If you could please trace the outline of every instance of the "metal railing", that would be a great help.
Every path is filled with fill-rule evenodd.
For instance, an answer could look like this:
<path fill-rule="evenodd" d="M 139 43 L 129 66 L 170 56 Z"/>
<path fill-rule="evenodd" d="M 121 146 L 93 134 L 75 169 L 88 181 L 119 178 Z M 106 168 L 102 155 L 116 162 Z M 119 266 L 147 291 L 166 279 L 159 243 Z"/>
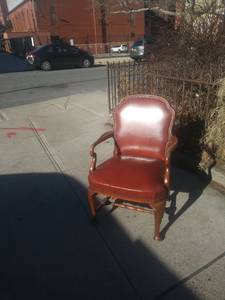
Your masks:
<path fill-rule="evenodd" d="M 108 77 L 108 103 L 109 113 L 111 113 L 124 96 L 135 94 L 151 94 L 161 96 L 167 99 L 174 108 L 180 122 L 188 119 L 195 120 L 203 119 L 207 122 L 210 110 L 216 106 L 217 102 L 217 98 L 218 84 L 206 80 L 207 78 L 201 77 L 201 80 L 184 78 L 182 75 L 170 70 L 160 68 L 155 66 L 149 62 L 126 62 L 122 63 L 108 63 L 107 67 Z"/>

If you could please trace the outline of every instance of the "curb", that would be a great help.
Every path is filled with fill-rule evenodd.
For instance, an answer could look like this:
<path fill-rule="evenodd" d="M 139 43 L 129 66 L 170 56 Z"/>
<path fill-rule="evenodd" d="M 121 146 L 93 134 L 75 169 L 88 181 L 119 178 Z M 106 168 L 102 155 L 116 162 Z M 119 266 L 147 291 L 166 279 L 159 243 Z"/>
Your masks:
<path fill-rule="evenodd" d="M 116 58 L 126 58 L 131 56 L 129 54 L 121 55 L 122 54 L 118 55 L 106 55 L 102 54 L 104 55 L 95 55 L 94 58 L 97 59 L 109 59 L 113 58 L 111 59 Z"/>
<path fill-rule="evenodd" d="M 184 154 L 178 150 L 175 150 L 173 155 L 172 158 L 172 163 L 173 165 L 181 168 L 193 173 L 197 175 L 200 179 L 205 180 L 209 177 L 210 177 L 210 184 L 212 184 L 214 188 L 215 188 L 221 191 L 221 192 L 225 192 L 225 165 L 221 164 L 217 164 L 210 169 L 210 171 L 204 171 L 199 168 L 196 165 L 193 158 L 189 157 L 188 155 Z"/>
<path fill-rule="evenodd" d="M 132 61 L 132 60 L 129 56 L 123 57 L 124 56 L 120 57 L 116 57 L 100 58 L 95 58 L 95 64 L 102 64 L 106 65 L 108 63 L 119 62 L 123 62 Z"/>
<path fill-rule="evenodd" d="M 217 183 L 219 185 L 225 189 L 225 165 L 216 165 L 216 166 L 212 168 L 211 173 L 212 171 L 212 178 L 213 182 Z"/>

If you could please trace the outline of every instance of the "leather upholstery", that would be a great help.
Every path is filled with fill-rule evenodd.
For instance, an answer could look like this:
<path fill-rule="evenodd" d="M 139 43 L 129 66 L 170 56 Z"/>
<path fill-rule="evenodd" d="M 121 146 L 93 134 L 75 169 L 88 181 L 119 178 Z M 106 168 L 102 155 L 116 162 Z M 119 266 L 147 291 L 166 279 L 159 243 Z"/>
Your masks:
<path fill-rule="evenodd" d="M 154 239 L 159 241 L 163 239 L 160 235 L 160 225 L 165 209 L 166 201 L 169 191 L 170 163 L 170 156 L 177 143 L 177 139 L 171 133 L 172 128 L 174 121 L 174 110 L 171 108 L 166 100 L 160 97 L 149 95 L 135 95 L 124 98 L 114 111 L 114 126 L 113 131 L 106 132 L 92 144 L 90 148 L 91 161 L 89 173 L 88 203 L 92 218 L 96 218 L 97 211 L 108 202 L 98 203 L 95 196 L 98 194 L 102 194 L 116 200 L 111 202 L 114 207 L 124 207 L 132 210 L 143 211 L 147 211 L 152 207 L 155 221 Z M 109 138 L 114 138 L 115 146 L 113 157 L 107 160 L 101 164 L 97 166 L 97 154 L 94 147 Z M 133 201 L 135 205 L 128 203 Z"/>
<path fill-rule="evenodd" d="M 171 135 L 171 131 L 174 120 L 174 112 L 165 99 L 156 96 L 142 95 L 127 96 L 117 107 L 114 112 L 114 132 L 108 133 L 109 137 L 113 135 L 117 146 L 119 155 L 115 155 L 89 173 L 89 182 L 92 190 L 103 194 L 130 200 L 145 202 L 152 201 L 160 201 L 167 198 L 168 190 L 164 182 L 164 178 L 166 167 L 165 161 Z M 102 136 L 99 141 L 105 140 L 105 136 Z"/>
<path fill-rule="evenodd" d="M 89 182 L 92 190 L 96 191 L 99 193 L 116 197 L 120 196 L 121 199 L 126 199 L 139 202 L 160 201 L 166 199 L 168 191 L 163 182 L 164 169 L 164 165 L 163 161 L 152 159 L 123 158 L 119 156 L 115 156 L 98 166 L 94 172 L 89 173 Z"/>
<path fill-rule="evenodd" d="M 174 112 L 166 100 L 158 96 L 138 95 L 126 97 L 117 107 L 114 112 L 114 137 L 119 148 L 122 156 L 134 157 L 155 158 L 164 160 L 166 150 L 171 133 L 172 126 L 174 121 Z"/>

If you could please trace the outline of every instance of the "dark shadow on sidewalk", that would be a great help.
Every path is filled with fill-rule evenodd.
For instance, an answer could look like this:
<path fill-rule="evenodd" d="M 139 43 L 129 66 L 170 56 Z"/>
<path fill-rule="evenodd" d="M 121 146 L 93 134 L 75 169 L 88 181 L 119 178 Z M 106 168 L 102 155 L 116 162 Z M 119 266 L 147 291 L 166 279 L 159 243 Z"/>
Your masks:
<path fill-rule="evenodd" d="M 215 163 L 215 157 L 210 149 L 206 149 L 211 159 L 211 162 L 209 166 L 207 172 L 200 170 L 199 165 L 201 161 L 203 149 L 202 140 L 205 130 L 205 120 L 199 119 L 192 121 L 187 118 L 180 126 L 174 129 L 174 133 L 178 138 L 179 143 L 177 148 L 172 155 L 172 165 L 178 169 L 172 168 L 171 177 L 171 189 L 172 193 L 169 198 L 170 204 L 166 211 L 168 215 L 168 222 L 161 232 L 163 237 L 165 237 L 166 233 L 169 229 L 176 221 L 180 217 L 198 200 L 207 186 L 208 186 L 212 179 L 211 170 Z M 177 195 L 181 192 L 188 194 L 188 199 L 181 208 L 177 211 Z M 191 175 L 181 170 L 182 169 L 191 172 Z"/>
<path fill-rule="evenodd" d="M 0 176 L 0 188 L 1 192 L 0 205 L 0 234 L 1 238 L 0 247 L 0 300 L 31 300 L 35 299 L 47 300 L 51 299 L 58 300 L 75 299 L 80 300 L 85 299 L 89 300 L 122 299 L 161 299 L 161 295 L 180 280 L 163 263 L 157 256 L 147 249 L 141 241 L 133 242 L 113 217 L 109 214 L 104 225 L 109 229 L 107 233 L 101 228 L 101 224 L 95 226 L 91 224 L 87 208 L 86 189 L 77 179 L 54 173 L 38 173 L 36 174 L 13 174 Z M 180 299 L 198 299 L 194 294 L 183 285 L 179 286 L 180 294 Z M 116 236 L 117 246 L 110 242 L 112 236 Z"/>
<path fill-rule="evenodd" d="M 20 57 L 16 56 L 16 55 L 4 52 L 1 52 L 0 55 L 0 74 L 6 73 L 10 73 L 21 72 L 30 71 L 34 70 L 33 66 L 32 66 L 25 61 L 25 60 Z"/>
<path fill-rule="evenodd" d="M 168 222 L 162 230 L 161 233 L 163 239 L 170 227 L 176 222 L 176 220 L 184 214 L 200 197 L 205 189 L 210 183 L 212 180 L 211 169 L 212 165 L 207 172 L 209 173 L 201 172 L 201 174 L 198 172 L 192 174 L 182 171 L 184 170 L 172 168 L 171 177 L 171 193 L 169 199 L 169 207 L 166 208 L 166 212 L 165 217 L 168 213 Z M 180 192 L 187 193 L 188 197 L 187 201 L 184 204 L 177 212 L 177 197 Z"/>

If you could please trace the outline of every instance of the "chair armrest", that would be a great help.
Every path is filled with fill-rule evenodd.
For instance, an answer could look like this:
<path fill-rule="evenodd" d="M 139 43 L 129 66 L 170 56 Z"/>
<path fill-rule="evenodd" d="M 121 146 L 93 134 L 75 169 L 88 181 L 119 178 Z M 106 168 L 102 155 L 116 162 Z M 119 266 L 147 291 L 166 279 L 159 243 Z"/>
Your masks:
<path fill-rule="evenodd" d="M 168 145 L 167 148 L 166 152 L 165 165 L 164 183 L 167 187 L 169 190 L 170 180 L 170 158 L 173 151 L 176 148 L 178 141 L 177 137 L 172 135 Z"/>
<path fill-rule="evenodd" d="M 97 155 L 94 150 L 95 150 L 95 147 L 99 144 L 110 138 L 113 138 L 114 136 L 114 134 L 112 130 L 107 132 L 106 132 L 95 141 L 90 147 L 90 155 L 92 159 L 91 158 L 90 171 L 94 171 L 94 170 L 96 167 Z"/>
<path fill-rule="evenodd" d="M 168 145 L 167 147 L 166 154 L 166 164 L 168 160 L 168 164 L 170 159 L 171 154 L 176 147 L 178 142 L 178 141 L 177 137 L 172 135 Z"/>

